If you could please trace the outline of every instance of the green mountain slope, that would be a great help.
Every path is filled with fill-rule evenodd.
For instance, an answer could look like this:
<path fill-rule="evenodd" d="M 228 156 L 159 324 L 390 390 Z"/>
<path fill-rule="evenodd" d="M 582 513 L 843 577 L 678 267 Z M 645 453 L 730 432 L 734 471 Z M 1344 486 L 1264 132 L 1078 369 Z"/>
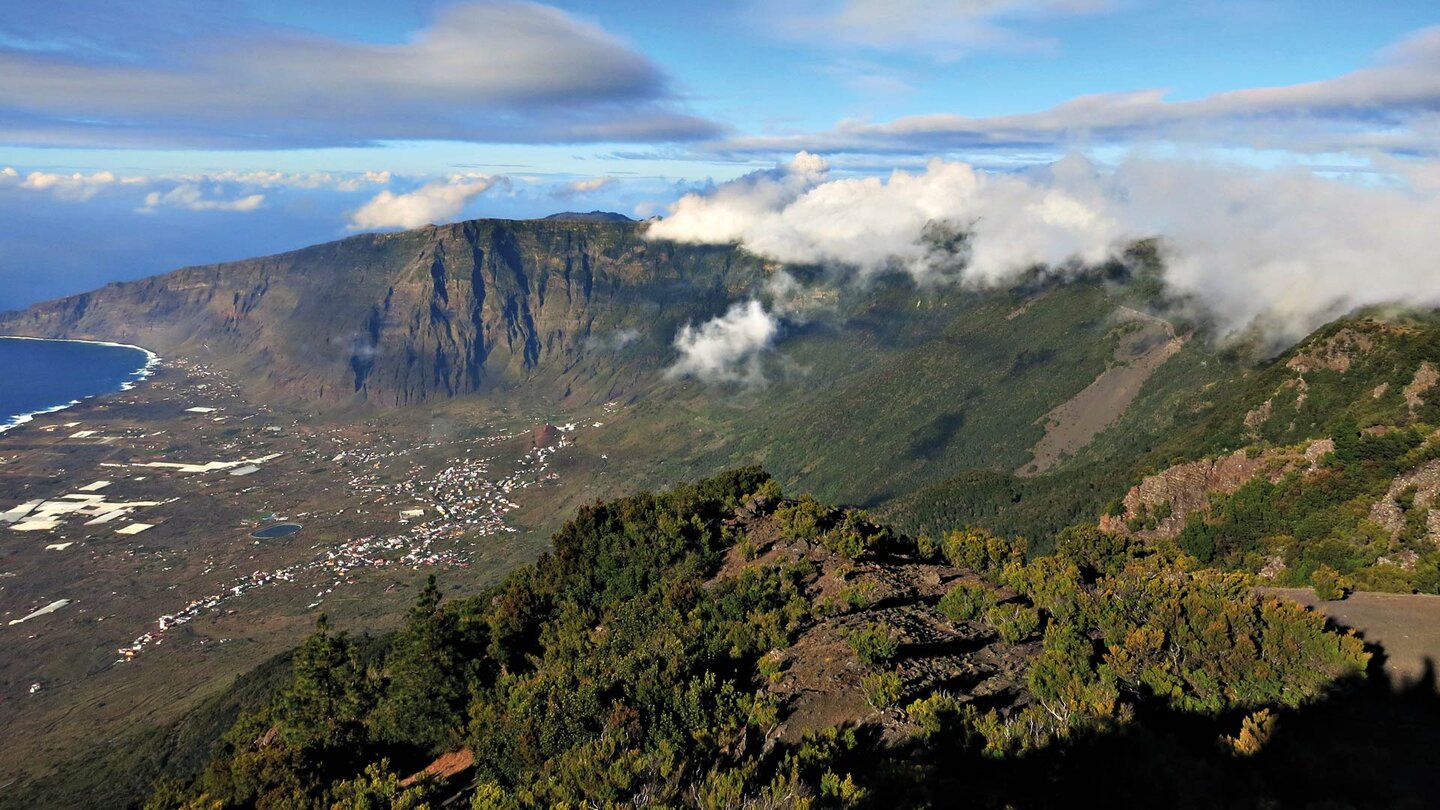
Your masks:
<path fill-rule="evenodd" d="M 685 246 L 644 240 L 644 223 L 549 220 L 467 222 L 394 234 L 360 236 L 277 256 L 180 271 L 0 315 L 0 332 L 125 340 L 232 370 L 262 398 L 278 394 L 313 401 L 318 407 L 414 405 L 413 419 L 483 417 L 484 409 L 572 409 L 584 418 L 611 401 L 625 406 L 608 436 L 618 480 L 649 485 L 685 480 L 738 464 L 763 463 L 787 484 L 840 502 L 878 504 L 970 470 L 1012 471 L 1028 463 L 1047 429 L 1047 415 L 1127 360 L 1137 327 L 1127 308 L 1145 303 L 1148 281 L 1130 277 L 1136 262 L 1097 269 L 1089 276 L 1061 284 L 1037 272 L 1009 290 L 919 289 L 897 277 L 863 286 L 835 282 L 815 268 L 787 268 L 803 284 L 797 295 L 773 306 L 783 319 L 781 340 L 762 362 L 764 384 L 739 386 L 670 379 L 664 371 L 678 356 L 672 342 L 682 325 L 704 321 L 761 292 L 779 269 L 737 249 Z"/>
<path fill-rule="evenodd" d="M 1321 618 L 1291 604 L 1250 595 L 1243 581 L 1213 572 L 1184 572 L 1163 555 L 1073 532 L 1061 538 L 1059 554 L 1021 562 L 1020 549 L 984 533 L 954 533 L 933 545 L 914 545 L 853 512 L 778 498 L 778 488 L 757 470 L 742 470 L 659 494 L 643 494 L 583 509 L 555 538 L 555 552 L 483 594 L 442 605 L 433 587 L 422 594 L 406 626 L 378 652 L 324 626 L 295 653 L 287 680 L 222 736 L 202 772 L 178 768 L 158 784 L 146 807 L 421 807 L 457 798 L 473 807 L 525 807 L 588 803 L 617 806 L 920 806 L 964 797 L 975 806 L 1049 806 L 1096 794 L 1125 805 L 1185 795 L 1188 806 L 1303 805 L 1317 790 L 1341 803 L 1415 789 L 1405 755 L 1379 766 L 1394 780 L 1372 789 L 1334 774 L 1327 743 L 1292 736 L 1351 713 L 1382 708 L 1356 681 L 1368 658 L 1358 639 L 1326 631 Z M 1402 725 L 1387 732 L 1420 743 L 1425 735 Z M 1219 617 L 1233 632 L 1209 631 Z M 1332 734 L 1363 731 L 1353 722 Z"/>

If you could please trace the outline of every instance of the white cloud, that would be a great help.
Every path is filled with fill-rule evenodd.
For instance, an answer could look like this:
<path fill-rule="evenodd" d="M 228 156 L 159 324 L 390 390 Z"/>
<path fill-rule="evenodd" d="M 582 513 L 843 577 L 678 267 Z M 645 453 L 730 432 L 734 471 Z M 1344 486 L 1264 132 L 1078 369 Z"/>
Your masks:
<path fill-rule="evenodd" d="M 596 191 L 609 185 L 613 182 L 613 178 L 609 177 L 594 177 L 574 180 L 567 184 L 566 189 L 573 193 L 587 193 Z"/>
<path fill-rule="evenodd" d="M 896 171 L 887 178 L 829 179 L 825 162 L 803 152 L 779 177 L 764 172 L 724 185 L 709 195 L 691 194 L 679 200 L 670 216 L 652 225 L 647 233 L 653 238 L 712 243 L 740 242 L 754 252 L 785 262 L 839 264 L 854 267 L 864 275 L 899 268 L 923 283 L 958 269 L 948 262 L 939 262 L 920 237 L 929 222 L 949 222 L 964 226 L 977 222 L 966 272 L 973 280 L 998 278 L 1037 263 L 1062 263 L 1073 258 L 1092 262 L 1104 259 L 1120 234 L 1118 224 L 1061 188 L 1041 189 L 1021 177 L 985 174 L 964 163 L 933 160 L 924 173 Z"/>
<path fill-rule="evenodd" d="M 60 199 L 75 202 L 89 200 L 106 188 L 110 186 L 144 184 L 146 178 L 120 177 L 109 171 L 102 171 L 89 174 L 78 173 L 64 174 L 40 171 L 32 171 L 25 175 L 24 180 L 19 182 L 19 188 L 32 191 L 47 192 Z M 18 177 L 18 172 L 8 166 L 3 175 L 9 181 Z"/>
<path fill-rule="evenodd" d="M 469 2 L 447 8 L 408 41 L 385 44 L 254 27 L 243 33 L 196 36 L 187 46 L 113 61 L 19 50 L 0 50 L 0 139 L 10 143 L 77 146 L 273 148 L 370 144 L 388 140 L 436 139 L 520 143 L 670 141 L 714 136 L 721 127 L 680 110 L 667 78 L 649 59 L 595 24 L 537 2 Z"/>
<path fill-rule="evenodd" d="M 393 179 L 390 171 L 366 171 L 362 173 L 302 172 L 291 173 L 271 170 L 227 170 L 218 172 L 161 176 L 152 180 L 197 183 L 231 184 L 249 188 L 290 188 L 304 190 L 328 189 L 343 192 L 357 192 L 378 185 L 388 185 Z"/>
<path fill-rule="evenodd" d="M 50 194 L 58 199 L 74 202 L 88 201 L 103 192 L 160 187 L 144 196 L 144 211 L 167 205 L 195 210 L 221 210 L 244 211 L 252 210 L 263 202 L 263 195 L 238 194 L 235 199 L 206 198 L 202 189 L 240 191 L 258 189 L 332 190 L 342 192 L 362 191 L 378 185 L 387 185 L 393 180 L 390 172 L 339 173 L 319 172 L 293 173 L 263 170 L 241 171 L 231 170 L 199 174 L 189 173 L 147 176 L 122 176 L 108 170 L 66 173 L 43 171 L 31 171 L 23 175 L 13 167 L 0 168 L 0 187 L 15 187 L 26 191 Z"/>
<path fill-rule="evenodd" d="M 708 194 L 686 194 L 672 207 L 672 216 L 651 226 L 649 232 L 653 237 L 683 241 L 719 243 L 747 241 L 754 236 L 753 228 L 773 212 L 783 209 L 824 180 L 829 170 L 828 163 L 820 156 L 801 151 L 791 162 L 772 171 L 759 171 L 720 186 Z"/>
<path fill-rule="evenodd" d="M 732 382 L 757 383 L 763 381 L 759 360 L 761 354 L 773 344 L 779 333 L 779 322 L 758 300 L 734 304 L 724 315 L 715 317 L 698 327 L 688 324 L 677 334 L 674 344 L 681 355 L 666 373 L 673 378 L 692 377 L 707 383 Z"/>
<path fill-rule="evenodd" d="M 934 160 L 923 173 L 894 172 L 889 178 L 834 179 L 813 170 L 818 159 L 804 154 L 788 171 L 743 178 L 705 195 L 688 195 L 648 231 L 649 237 L 708 243 L 739 243 L 761 255 L 785 262 L 840 265 L 865 275 L 892 270 L 908 271 L 919 283 L 1003 284 L 1036 264 L 1059 268 L 1100 262 L 1137 238 L 1161 236 L 1168 251 L 1166 281 L 1173 294 L 1193 300 L 1227 334 L 1255 325 L 1274 341 L 1289 341 L 1356 307 L 1392 303 L 1440 307 L 1440 188 L 1421 184 L 1359 185 L 1297 169 L 1272 170 L 1184 161 L 1127 160 L 1112 172 L 1101 171 L 1078 155 L 1025 174 L 989 174 L 963 163 Z M 935 251 L 923 236 L 930 223 L 949 223 L 970 233 L 961 255 Z M 1411 175 L 1433 177 L 1433 164 L 1411 163 Z"/>
<path fill-rule="evenodd" d="M 344 178 L 335 184 L 336 191 L 351 192 L 360 190 L 367 185 L 389 185 L 392 180 L 392 173 L 388 171 L 366 171 L 362 175 Z"/>
<path fill-rule="evenodd" d="M 185 182 L 164 192 L 154 191 L 147 194 L 144 199 L 144 206 L 137 210 L 142 213 L 151 213 L 162 207 L 170 207 L 193 211 L 249 212 L 258 209 L 264 203 L 265 194 L 253 194 L 234 199 L 206 198 L 200 186 Z"/>
<path fill-rule="evenodd" d="M 718 145 L 719 152 L 792 152 L 803 149 L 827 152 L 930 154 L 960 150 L 995 149 L 1011 151 L 1055 148 L 1069 143 L 1108 144 L 1147 140 L 1311 152 L 1350 151 L 1440 155 L 1440 28 L 1423 29 L 1377 55 L 1373 65 L 1330 79 L 1295 85 L 1242 89 L 1184 101 L 1169 100 L 1167 90 L 1157 88 L 1079 96 L 1044 111 L 982 118 L 951 114 L 907 116 L 884 123 L 847 119 L 825 132 L 791 135 L 742 137 Z"/>
<path fill-rule="evenodd" d="M 596 351 L 613 352 L 618 351 L 640 338 L 642 333 L 637 329 L 627 328 L 589 336 L 585 342 L 585 348 Z"/>
<path fill-rule="evenodd" d="M 414 228 L 455 219 L 470 201 L 504 179 L 485 175 L 467 174 L 452 176 L 449 180 L 433 181 L 412 192 L 397 194 L 388 190 L 382 191 L 350 215 L 350 229 L 393 228 Z"/>

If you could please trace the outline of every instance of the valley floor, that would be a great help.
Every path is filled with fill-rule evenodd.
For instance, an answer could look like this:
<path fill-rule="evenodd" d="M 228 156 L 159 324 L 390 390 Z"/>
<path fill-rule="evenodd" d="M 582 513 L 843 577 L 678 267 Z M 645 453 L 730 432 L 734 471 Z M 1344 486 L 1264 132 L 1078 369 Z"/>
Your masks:
<path fill-rule="evenodd" d="M 380 415 L 342 420 L 252 402 L 219 371 L 172 359 L 150 381 L 130 391 L 92 400 L 0 435 L 0 725 L 5 728 L 0 784 L 43 771 L 87 748 L 175 720 L 202 698 L 301 640 L 322 610 L 357 631 L 391 630 L 426 573 L 438 571 L 446 587 L 474 589 L 531 560 L 543 549 L 560 501 L 588 497 L 573 465 L 599 463 L 592 438 L 607 417 L 602 408 L 584 422 L 561 413 L 511 413 L 452 422 Z M 287 520 L 304 526 L 292 535 L 258 541 L 251 533 Z"/>

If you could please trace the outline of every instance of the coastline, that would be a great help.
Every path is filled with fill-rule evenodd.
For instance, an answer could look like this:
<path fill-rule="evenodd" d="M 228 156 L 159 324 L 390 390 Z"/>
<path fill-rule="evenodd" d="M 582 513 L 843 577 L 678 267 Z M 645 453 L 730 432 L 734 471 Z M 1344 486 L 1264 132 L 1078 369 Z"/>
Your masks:
<path fill-rule="evenodd" d="M 12 416 L 6 421 L 0 424 L 0 434 L 29 423 L 37 416 L 61 411 L 79 404 L 84 400 L 108 394 L 131 390 L 138 384 L 153 374 L 161 359 L 157 353 L 144 347 L 136 345 L 109 341 L 74 339 L 58 339 L 13 335 L 0 335 L 0 340 L 24 340 L 31 341 L 77 343 L 131 349 L 142 352 L 145 357 L 145 365 L 130 374 L 117 390 L 98 393 L 49 407 Z"/>

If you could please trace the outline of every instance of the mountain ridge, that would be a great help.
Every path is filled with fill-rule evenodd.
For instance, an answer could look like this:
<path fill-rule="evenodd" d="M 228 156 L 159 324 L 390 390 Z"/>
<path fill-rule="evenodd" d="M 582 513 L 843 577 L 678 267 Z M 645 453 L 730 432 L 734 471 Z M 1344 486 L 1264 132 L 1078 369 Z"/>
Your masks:
<path fill-rule="evenodd" d="M 0 314 L 0 331 L 28 336 L 121 339 L 167 354 L 181 353 L 237 369 L 250 381 L 300 398 L 335 403 L 359 399 L 382 405 L 401 405 L 537 382 L 547 394 L 563 399 L 583 387 L 591 399 L 613 397 L 627 388 L 626 370 L 604 350 L 606 336 L 652 323 L 651 341 L 664 346 L 682 323 L 711 316 L 765 276 L 760 261 L 735 249 L 677 245 L 647 241 L 640 223 L 557 220 L 472 220 L 389 234 L 366 234 L 255 259 L 190 267 Z"/>

